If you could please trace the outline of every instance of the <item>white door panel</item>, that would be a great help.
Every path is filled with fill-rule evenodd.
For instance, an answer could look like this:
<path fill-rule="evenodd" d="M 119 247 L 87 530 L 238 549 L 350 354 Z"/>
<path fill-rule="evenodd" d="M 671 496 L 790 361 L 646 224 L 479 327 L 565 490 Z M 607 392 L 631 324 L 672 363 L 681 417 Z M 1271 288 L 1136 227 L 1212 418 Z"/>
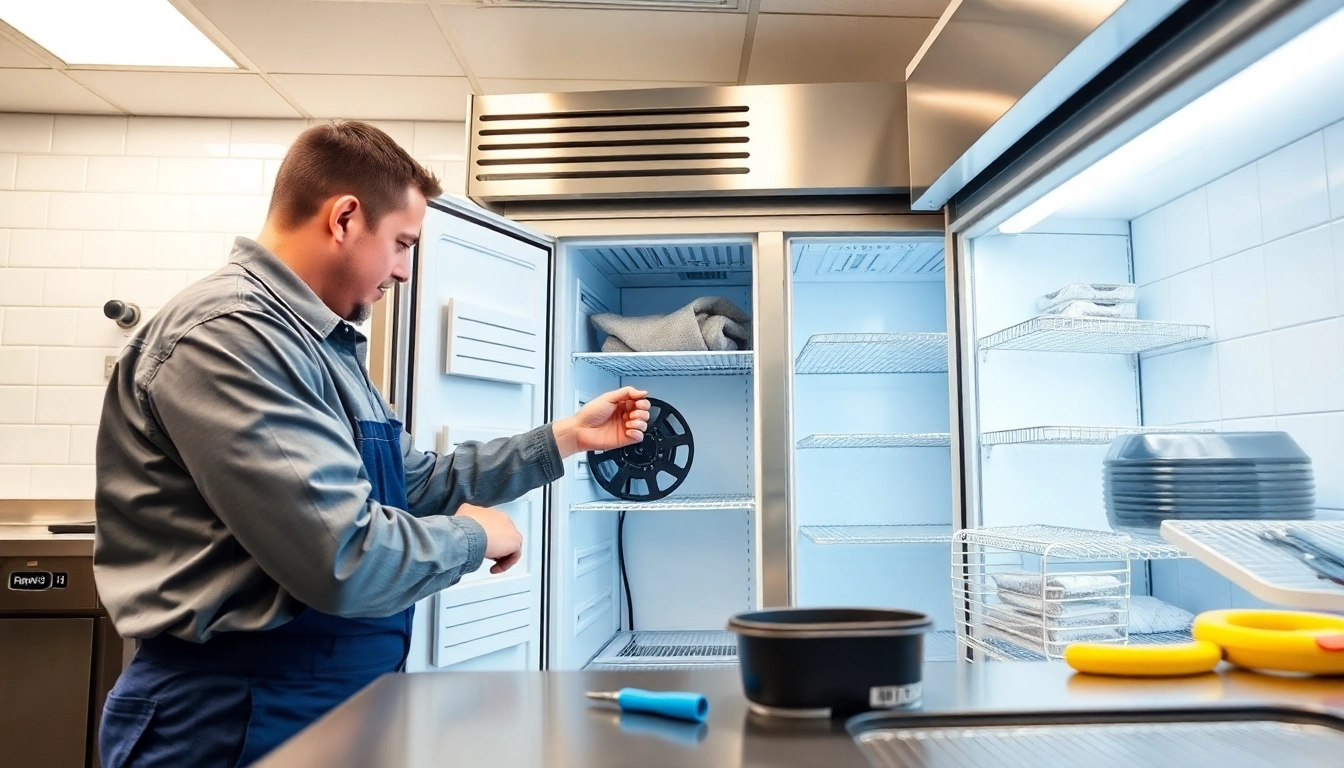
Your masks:
<path fill-rule="evenodd" d="M 468 441 L 485 441 L 526 431 L 545 423 L 548 295 L 551 250 L 485 225 L 473 218 L 431 207 L 427 213 L 416 265 L 415 354 L 410 413 L 411 432 L 417 449 L 447 452 Z M 416 626 L 418 636 L 413 638 L 411 669 L 455 667 L 477 669 L 538 669 L 540 664 L 544 493 L 539 489 L 497 508 L 509 515 L 524 535 L 524 556 L 508 573 L 490 575 L 489 563 L 421 605 L 431 619 Z"/>

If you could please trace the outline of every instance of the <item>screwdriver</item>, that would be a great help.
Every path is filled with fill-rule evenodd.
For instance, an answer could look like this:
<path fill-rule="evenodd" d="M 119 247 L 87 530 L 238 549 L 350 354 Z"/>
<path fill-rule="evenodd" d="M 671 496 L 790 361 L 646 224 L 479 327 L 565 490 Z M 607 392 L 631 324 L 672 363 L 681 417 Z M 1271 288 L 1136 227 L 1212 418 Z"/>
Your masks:
<path fill-rule="evenodd" d="M 616 702 L 622 711 L 649 714 L 694 722 L 703 722 L 707 716 L 709 707 L 708 701 L 703 695 L 683 692 L 654 692 L 632 688 L 625 688 L 612 692 L 587 692 L 587 697 L 594 700 Z"/>

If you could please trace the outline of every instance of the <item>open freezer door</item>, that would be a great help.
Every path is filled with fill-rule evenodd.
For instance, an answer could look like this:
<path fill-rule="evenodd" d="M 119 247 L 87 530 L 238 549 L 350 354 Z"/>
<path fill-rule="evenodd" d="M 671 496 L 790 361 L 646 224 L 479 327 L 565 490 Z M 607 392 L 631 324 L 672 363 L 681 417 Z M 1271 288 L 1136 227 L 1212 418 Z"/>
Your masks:
<path fill-rule="evenodd" d="M 446 453 L 466 441 L 486 441 L 523 432 L 545 424 L 549 365 L 549 297 L 552 242 L 462 200 L 431 200 L 417 253 L 411 296 L 411 330 L 407 344 L 411 374 L 406 416 L 416 449 Z M 422 602 L 419 607 L 408 670 L 444 668 L 502 670 L 539 669 L 542 656 L 543 545 L 545 492 L 541 488 L 497 508 L 509 514 L 525 538 L 522 560 L 505 574 L 490 575 L 489 562 L 454 586 Z"/>

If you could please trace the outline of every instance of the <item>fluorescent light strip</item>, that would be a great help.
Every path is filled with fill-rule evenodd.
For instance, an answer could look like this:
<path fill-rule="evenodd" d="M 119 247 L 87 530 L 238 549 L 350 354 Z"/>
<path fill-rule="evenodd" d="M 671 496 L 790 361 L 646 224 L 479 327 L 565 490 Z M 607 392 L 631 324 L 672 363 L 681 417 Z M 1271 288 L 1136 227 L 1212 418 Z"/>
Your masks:
<path fill-rule="evenodd" d="M 1135 173 L 1141 173 L 1168 158 L 1207 128 L 1227 121 L 1246 107 L 1246 100 L 1270 91 L 1278 84 L 1325 66 L 1333 66 L 1344 54 L 1344 11 L 1338 11 L 1227 80 L 1048 193 L 1002 223 L 998 228 L 1001 233 L 1016 234 L 1028 230 L 1058 211 L 1084 189 L 1104 188 Z"/>
<path fill-rule="evenodd" d="M 236 64 L 204 35 L 167 0 L 0 0 L 0 18 L 69 65 L 150 66 L 224 68 L 237 69 Z"/>

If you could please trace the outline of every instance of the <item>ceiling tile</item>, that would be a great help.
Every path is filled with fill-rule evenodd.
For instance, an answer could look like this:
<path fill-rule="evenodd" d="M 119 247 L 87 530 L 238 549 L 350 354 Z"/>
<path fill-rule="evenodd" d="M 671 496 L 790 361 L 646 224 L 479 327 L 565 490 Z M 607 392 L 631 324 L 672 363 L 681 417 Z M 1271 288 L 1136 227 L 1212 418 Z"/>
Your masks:
<path fill-rule="evenodd" d="M 761 0 L 760 13 L 788 13 L 838 15 L 917 17 L 939 18 L 951 0 Z"/>
<path fill-rule="evenodd" d="M 693 82 L 727 82 L 736 80 L 747 22 L 746 14 L 570 9 L 441 6 L 476 75 L 481 78 L 591 80 L 610 79 L 614 75 L 631 80 Z"/>
<path fill-rule="evenodd" d="M 0 68 L 47 68 L 47 65 L 19 45 L 0 35 Z"/>
<path fill-rule="evenodd" d="M 486 94 L 554 93 L 559 92 L 593 91 L 702 86 L 709 85 L 726 85 L 732 83 L 701 83 L 670 81 L 575 80 L 554 80 L 540 79 L 536 80 L 514 79 L 482 79 L 480 84 Z"/>
<path fill-rule="evenodd" d="M 154 71 L 67 70 L 71 76 L 137 115 L 258 118 L 265 117 L 299 117 L 298 113 L 258 75 L 243 73 L 178 73 Z"/>
<path fill-rule="evenodd" d="M 763 15 L 759 19 L 747 77 L 748 84 L 904 81 L 904 67 L 913 57 L 936 23 L 934 19 L 882 18 L 842 16 Z"/>
<path fill-rule="evenodd" d="M 427 4 L 371 2 L 325 2 L 305 0 L 191 0 L 256 66 L 269 73 L 414 75 L 462 76 L 461 70 Z"/>
<path fill-rule="evenodd" d="M 274 75 L 276 82 L 316 118 L 351 118 L 397 120 L 464 120 L 470 87 L 465 78 L 436 77 L 319 75 Z"/>
<path fill-rule="evenodd" d="M 116 108 L 58 71 L 49 69 L 0 69 L 0 111 L 21 112 L 120 114 Z"/>

